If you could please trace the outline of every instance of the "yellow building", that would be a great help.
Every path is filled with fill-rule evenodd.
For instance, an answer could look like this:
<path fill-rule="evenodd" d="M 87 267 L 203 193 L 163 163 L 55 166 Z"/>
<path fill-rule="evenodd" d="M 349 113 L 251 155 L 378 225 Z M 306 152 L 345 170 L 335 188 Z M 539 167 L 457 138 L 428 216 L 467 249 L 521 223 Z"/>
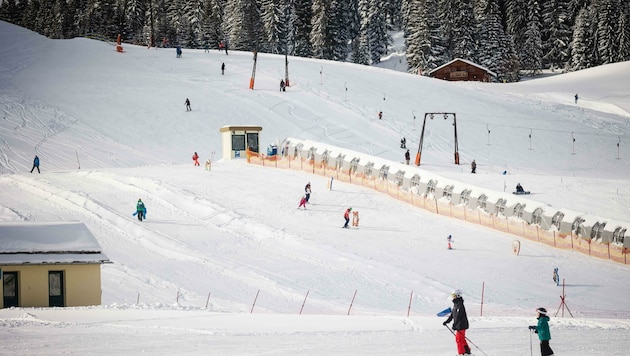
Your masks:
<path fill-rule="evenodd" d="M 100 305 L 101 301 L 101 264 L 110 262 L 107 256 L 101 252 L 101 248 L 96 239 L 82 222 L 2 222 L 0 226 L 0 280 L 3 286 L 0 290 L 0 308 L 17 307 L 52 307 Z"/>

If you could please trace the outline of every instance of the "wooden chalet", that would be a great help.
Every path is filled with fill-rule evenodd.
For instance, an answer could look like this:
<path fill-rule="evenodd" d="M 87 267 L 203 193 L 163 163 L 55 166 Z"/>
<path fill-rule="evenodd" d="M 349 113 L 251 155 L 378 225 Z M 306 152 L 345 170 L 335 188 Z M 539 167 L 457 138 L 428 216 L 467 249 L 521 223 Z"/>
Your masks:
<path fill-rule="evenodd" d="M 496 77 L 497 74 L 484 67 L 464 59 L 457 58 L 441 66 L 436 68 L 429 72 L 429 76 L 449 81 L 473 81 L 488 82 L 492 81 L 492 77 Z"/>

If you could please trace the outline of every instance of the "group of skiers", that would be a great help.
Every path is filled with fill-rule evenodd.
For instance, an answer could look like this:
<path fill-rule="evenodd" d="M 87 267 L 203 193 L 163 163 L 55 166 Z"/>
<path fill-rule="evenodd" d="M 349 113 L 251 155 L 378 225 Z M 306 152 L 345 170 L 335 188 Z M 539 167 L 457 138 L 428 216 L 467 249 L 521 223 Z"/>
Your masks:
<path fill-rule="evenodd" d="M 305 187 L 304 190 L 304 194 L 300 200 L 298 207 L 298 209 L 304 207 L 302 208 L 306 209 L 306 204 L 310 202 L 309 201 L 311 193 L 311 184 L 312 183 L 308 182 Z M 352 210 L 351 206 L 345 210 L 345 211 L 343 216 L 345 221 L 343 228 L 349 228 L 350 216 Z"/>
<path fill-rule="evenodd" d="M 458 356 L 471 355 L 471 350 L 467 341 L 471 341 L 466 336 L 466 331 L 469 327 L 469 322 L 464 304 L 463 293 L 461 289 L 455 289 L 451 294 L 453 306 L 448 317 L 443 323 L 455 336 Z M 553 356 L 554 353 L 549 344 L 551 337 L 548 323 L 550 319 L 547 315 L 547 310 L 542 307 L 536 309 L 537 315 L 537 325 L 532 325 L 527 328 L 537 334 L 540 342 L 540 346 L 541 356 Z M 452 329 L 448 327 L 449 322 L 453 322 Z"/>

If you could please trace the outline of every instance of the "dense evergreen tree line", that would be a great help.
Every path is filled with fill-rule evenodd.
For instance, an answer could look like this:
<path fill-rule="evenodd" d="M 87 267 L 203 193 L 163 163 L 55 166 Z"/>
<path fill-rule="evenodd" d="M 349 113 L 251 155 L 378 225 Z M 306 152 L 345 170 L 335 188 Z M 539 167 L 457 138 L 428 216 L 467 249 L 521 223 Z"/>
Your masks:
<path fill-rule="evenodd" d="M 630 59 L 630 1 L 626 0 L 47 0 L 1 0 L 0 19 L 28 28 L 51 38 L 67 38 L 95 35 L 113 39 L 120 33 L 126 42 L 147 45 L 180 45 L 186 48 L 215 48 L 220 41 L 227 43 L 231 49 L 284 54 L 366 64 L 378 63 L 391 44 L 390 30 L 403 30 L 406 41 L 407 60 L 410 72 L 424 74 L 454 58 L 467 59 L 485 66 L 496 73 L 499 81 L 517 81 L 519 73 L 537 74 L 544 68 L 563 70 L 577 70 Z"/>

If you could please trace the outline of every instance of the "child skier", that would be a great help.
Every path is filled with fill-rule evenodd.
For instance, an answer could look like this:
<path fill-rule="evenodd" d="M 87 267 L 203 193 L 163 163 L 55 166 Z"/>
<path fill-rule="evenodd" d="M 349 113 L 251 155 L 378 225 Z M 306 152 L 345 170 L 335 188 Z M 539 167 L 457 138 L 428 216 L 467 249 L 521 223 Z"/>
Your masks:
<path fill-rule="evenodd" d="M 452 249 L 452 236 L 450 235 L 448 235 L 447 240 L 447 245 L 448 249 Z"/>
<path fill-rule="evenodd" d="M 147 210 L 144 204 L 141 200 L 142 199 L 138 199 L 136 207 L 136 214 L 138 218 L 139 221 L 143 221 L 143 217 L 144 219 L 146 215 L 146 210 Z"/>
<path fill-rule="evenodd" d="M 305 196 L 303 196 L 300 201 L 299 203 L 298 210 L 300 207 L 304 207 L 305 210 L 306 208 L 306 206 L 307 200 Z"/>
<path fill-rule="evenodd" d="M 350 208 L 347 209 L 344 214 L 345 223 L 343 227 L 344 228 L 349 228 L 348 226 L 350 219 L 350 214 L 352 210 L 351 206 Z"/>
<path fill-rule="evenodd" d="M 198 152 L 194 152 L 194 156 L 193 154 L 192 158 L 194 162 L 194 166 L 200 166 L 199 160 L 198 162 L 199 157 L 197 153 Z"/>
<path fill-rule="evenodd" d="M 454 305 L 452 311 L 447 320 L 442 323 L 445 327 L 449 322 L 453 321 L 453 325 L 452 329 L 455 330 L 455 337 L 458 351 L 458 355 L 468 355 L 472 353 L 467 343 L 465 334 L 469 326 L 465 307 L 463 303 L 462 292 L 460 289 L 456 289 L 450 294 Z"/>
<path fill-rule="evenodd" d="M 550 319 L 547 315 L 547 310 L 543 307 L 536 309 L 538 316 L 538 321 L 537 325 L 529 326 L 529 329 L 537 333 L 540 341 L 541 356 L 551 356 L 554 354 L 552 350 L 549 345 L 549 340 L 551 339 L 549 327 L 548 323 Z"/>

